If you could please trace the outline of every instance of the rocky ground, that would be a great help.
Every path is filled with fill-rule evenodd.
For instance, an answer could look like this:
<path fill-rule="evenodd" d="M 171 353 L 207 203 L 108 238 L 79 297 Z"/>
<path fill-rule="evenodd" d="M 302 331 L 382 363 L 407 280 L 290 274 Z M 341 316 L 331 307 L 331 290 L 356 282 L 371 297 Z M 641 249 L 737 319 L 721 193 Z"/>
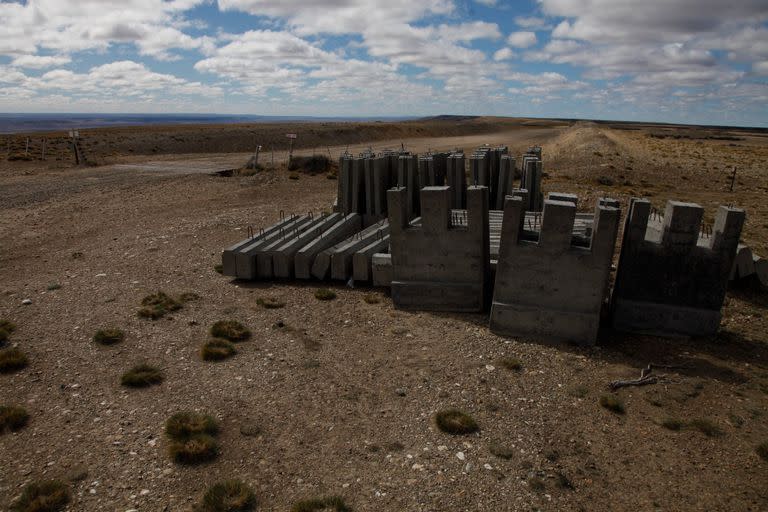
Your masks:
<path fill-rule="evenodd" d="M 289 179 L 286 171 L 267 171 L 248 178 L 123 171 L 109 167 L 71 168 L 62 161 L 0 162 L 0 316 L 18 325 L 7 345 L 16 345 L 30 357 L 27 369 L 0 376 L 0 404 L 22 404 L 30 414 L 28 427 L 0 435 L 0 508 L 6 507 L 29 482 L 53 478 L 69 482 L 72 511 L 187 511 L 215 481 L 239 477 L 255 489 L 260 510 L 287 510 L 300 498 L 339 494 L 356 511 L 617 510 L 765 510 L 768 506 L 768 464 L 754 450 L 768 439 L 768 294 L 748 288 L 729 292 L 718 338 L 698 340 L 628 336 L 604 330 L 599 346 L 588 349 L 494 336 L 487 330 L 487 316 L 398 312 L 383 291 L 335 286 L 336 300 L 319 302 L 313 295 L 318 284 L 236 282 L 215 272 L 222 248 L 246 236 L 246 226 L 268 226 L 284 212 L 328 209 L 337 183 L 321 175 Z M 483 136 L 495 142 L 505 138 L 517 155 L 533 142 L 543 145 L 547 189 L 578 193 L 586 208 L 602 193 L 626 201 L 631 194 L 649 196 L 658 208 L 670 197 L 703 203 L 712 217 L 716 203 L 734 203 L 748 209 L 744 240 L 768 257 L 768 140 L 761 134 L 716 132 L 738 140 L 713 139 L 710 131 L 580 124 L 547 130 Z M 203 411 L 219 419 L 221 453 L 213 463 L 188 467 L 171 462 L 163 430 L 166 419 L 179 410 Z M 203 362 L 198 353 L 214 321 L 229 318 L 244 322 L 254 333 L 233 358 L 217 363 Z M 620 415 L 599 406 L 610 380 L 635 377 L 649 362 L 674 365 L 659 384 L 617 392 L 627 411 Z M 161 320 L 137 318 L 142 297 L 159 290 L 175 295 L 192 291 L 201 297 Z M 478 420 L 479 433 L 452 437 L 434 428 L 433 414 L 449 406 L 462 409 Z M 139 361 L 162 367 L 166 380 L 159 386 L 137 390 L 120 386 L 120 375 Z M 93 343 L 93 332 L 106 326 L 124 329 L 126 340 L 110 347 Z M 460 145 L 461 139 L 419 140 L 413 148 Z M 287 303 L 283 309 L 263 309 L 256 300 L 273 296 Z M 521 360 L 521 371 L 507 370 L 498 363 L 503 356 Z M 730 192 L 731 165 L 738 166 L 735 190 Z M 465 140 L 468 151 L 478 140 Z"/>

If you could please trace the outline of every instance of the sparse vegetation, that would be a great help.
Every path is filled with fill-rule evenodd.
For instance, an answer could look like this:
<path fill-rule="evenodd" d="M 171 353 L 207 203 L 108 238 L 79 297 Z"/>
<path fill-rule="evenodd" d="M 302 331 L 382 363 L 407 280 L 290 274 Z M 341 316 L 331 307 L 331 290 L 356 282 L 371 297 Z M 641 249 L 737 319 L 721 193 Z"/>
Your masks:
<path fill-rule="evenodd" d="M 673 418 L 668 418 L 663 420 L 661 424 L 664 428 L 669 429 L 667 430 L 677 431 L 681 430 L 684 425 L 683 421 Z"/>
<path fill-rule="evenodd" d="M 18 431 L 26 425 L 29 419 L 29 415 L 24 408 L 17 406 L 0 406 L 0 434 L 3 434 L 6 429 L 13 432 Z"/>
<path fill-rule="evenodd" d="M 599 404 L 603 407 L 617 414 L 625 414 L 625 407 L 623 403 L 620 398 L 614 395 L 604 395 L 599 398 Z"/>
<path fill-rule="evenodd" d="M 11 334 L 15 331 L 16 325 L 12 322 L 8 320 L 4 319 L 0 319 L 0 346 L 4 343 L 9 339 Z"/>
<path fill-rule="evenodd" d="M 589 390 L 586 386 L 582 385 L 579 385 L 572 387 L 568 390 L 568 394 L 574 397 L 578 398 L 582 398 L 586 397 L 589 392 Z"/>
<path fill-rule="evenodd" d="M 756 452 L 763 460 L 768 461 L 768 442 L 764 442 L 757 446 L 755 450 Z"/>
<path fill-rule="evenodd" d="M 216 338 L 220 338 L 234 342 L 239 342 L 244 341 L 250 338 L 251 334 L 250 330 L 238 321 L 232 320 L 222 320 L 214 323 L 210 329 L 210 334 Z"/>
<path fill-rule="evenodd" d="M 572 490 L 574 487 L 572 481 L 562 472 L 559 471 L 555 473 L 557 486 L 562 489 Z"/>
<path fill-rule="evenodd" d="M 50 283 L 47 287 L 47 291 L 53 291 L 57 290 L 61 288 L 61 285 L 57 283 Z"/>
<path fill-rule="evenodd" d="M 56 512 L 62 510 L 66 506 L 70 499 L 70 493 L 68 487 L 63 482 L 55 480 L 36 482 L 28 484 L 24 489 L 21 496 L 12 504 L 10 510 L 13 512 Z"/>
<path fill-rule="evenodd" d="M 338 496 L 331 496 L 329 497 L 315 498 L 299 501 L 291 508 L 291 512 L 319 512 L 323 511 L 342 512 L 351 512 L 351 508 L 347 506 L 342 497 Z"/>
<path fill-rule="evenodd" d="M 715 424 L 711 421 L 706 419 L 695 419 L 688 423 L 689 427 L 697 430 L 703 434 L 709 437 L 720 437 L 724 435 L 724 432 Z"/>
<path fill-rule="evenodd" d="M 336 293 L 332 290 L 325 288 L 320 288 L 315 291 L 314 295 L 316 299 L 323 301 L 327 301 L 335 299 L 337 297 Z"/>
<path fill-rule="evenodd" d="M 456 409 L 449 409 L 437 412 L 434 418 L 436 426 L 443 432 L 454 435 L 470 434 L 479 430 L 479 426 L 471 416 Z"/>
<path fill-rule="evenodd" d="M 106 329 L 101 329 L 96 332 L 93 337 L 93 341 L 100 344 L 105 345 L 110 345 L 118 343 L 124 340 L 124 333 L 122 330 L 115 328 L 108 328 Z"/>
<path fill-rule="evenodd" d="M 366 303 L 371 304 L 376 304 L 380 302 L 380 298 L 379 295 L 372 293 L 368 293 L 363 296 L 363 299 Z"/>
<path fill-rule="evenodd" d="M 142 307 L 138 312 L 139 317 L 155 320 L 163 317 L 169 313 L 181 309 L 182 304 L 162 291 L 158 291 L 157 293 L 149 295 L 143 298 L 141 302 Z"/>
<path fill-rule="evenodd" d="M 615 181 L 611 178 L 606 176 L 601 176 L 596 179 L 596 180 L 598 184 L 605 186 L 613 186 Z"/>
<path fill-rule="evenodd" d="M 237 353 L 235 346 L 232 342 L 224 339 L 214 339 L 204 344 L 201 350 L 201 356 L 204 361 L 220 361 L 229 358 Z"/>
<path fill-rule="evenodd" d="M 183 292 L 179 297 L 179 301 L 183 303 L 196 301 L 201 299 L 199 298 L 201 298 L 199 294 L 192 292 Z"/>
<path fill-rule="evenodd" d="M 256 497 L 251 488 L 246 484 L 239 480 L 230 480 L 218 483 L 210 487 L 204 496 L 201 505 L 195 510 L 198 512 L 248 512 L 254 509 L 257 502 Z"/>
<path fill-rule="evenodd" d="M 514 453 L 514 449 L 507 445 L 503 444 L 499 442 L 493 442 L 489 444 L 489 450 L 491 454 L 499 458 L 504 459 L 509 459 L 513 457 Z"/>
<path fill-rule="evenodd" d="M 140 364 L 133 367 L 127 372 L 122 375 L 121 380 L 121 385 L 129 387 L 146 387 L 161 383 L 164 379 L 162 371 L 158 368 L 147 364 Z"/>
<path fill-rule="evenodd" d="M 330 158 L 324 155 L 315 155 L 311 156 L 293 156 L 288 165 L 288 171 L 296 171 L 308 174 L 317 174 L 326 172 L 330 170 L 332 165 Z"/>
<path fill-rule="evenodd" d="M 286 303 L 279 299 L 272 297 L 265 297 L 257 299 L 257 304 L 261 306 L 266 309 L 279 309 L 285 307 Z"/>
<path fill-rule="evenodd" d="M 223 265 L 221 264 L 217 264 L 213 266 L 214 270 L 214 271 L 220 274 L 223 274 Z"/>
<path fill-rule="evenodd" d="M 532 476 L 528 478 L 527 482 L 531 490 L 538 493 L 543 492 L 546 488 L 545 483 L 540 477 L 536 476 Z"/>
<path fill-rule="evenodd" d="M 28 358 L 19 348 L 8 348 L 6 349 L 0 350 L 0 373 L 11 373 L 25 368 L 28 364 Z"/>
<path fill-rule="evenodd" d="M 211 416 L 190 412 L 182 412 L 174 415 L 166 421 L 166 434 L 171 441 L 169 448 L 169 453 L 173 461 L 182 464 L 195 464 L 210 461 L 218 455 L 218 446 L 214 437 L 218 432 L 218 426 L 216 422 Z"/>
<path fill-rule="evenodd" d="M 510 357 L 502 357 L 496 360 L 496 365 L 504 369 L 517 372 L 521 371 L 523 366 L 521 361 L 518 359 Z"/>

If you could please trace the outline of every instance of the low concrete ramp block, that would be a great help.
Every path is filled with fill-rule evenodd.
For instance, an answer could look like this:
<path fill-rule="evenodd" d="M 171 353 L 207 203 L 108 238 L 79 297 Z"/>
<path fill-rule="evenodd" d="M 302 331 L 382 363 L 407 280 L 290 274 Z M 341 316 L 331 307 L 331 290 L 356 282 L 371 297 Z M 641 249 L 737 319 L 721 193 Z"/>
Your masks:
<path fill-rule="evenodd" d="M 294 269 L 295 277 L 301 279 L 309 279 L 311 276 L 311 268 L 316 256 L 322 251 L 344 239 L 356 232 L 360 231 L 362 220 L 360 214 L 352 213 L 344 217 L 332 226 L 326 231 L 321 232 L 319 236 L 300 249 L 296 254 L 294 258 Z"/>
<path fill-rule="evenodd" d="M 264 256 L 271 259 L 272 271 L 272 276 L 276 278 L 289 278 L 293 277 L 294 269 L 294 259 L 296 254 L 300 249 L 313 240 L 320 237 L 321 233 L 327 230 L 344 217 L 339 213 L 334 213 L 318 219 L 319 221 L 294 237 L 290 238 L 284 243 L 267 252 Z"/>
<path fill-rule="evenodd" d="M 283 218 L 275 224 L 267 228 L 254 233 L 254 236 L 243 240 L 229 247 L 222 252 L 222 259 L 223 275 L 232 276 L 237 276 L 236 265 L 236 255 L 243 249 L 267 238 L 268 236 L 295 221 L 296 217 Z"/>
<path fill-rule="evenodd" d="M 257 279 L 258 273 L 256 257 L 264 248 L 276 243 L 290 232 L 300 229 L 312 222 L 312 217 L 308 216 L 295 217 L 274 231 L 253 243 L 242 248 L 235 254 L 236 276 L 239 279 Z"/>
<path fill-rule="evenodd" d="M 707 237 L 701 234 L 702 207 L 694 204 L 669 201 L 658 232 L 649 226 L 650 204 L 647 200 L 632 199 L 627 217 L 612 303 L 613 325 L 617 330 L 665 335 L 709 336 L 715 334 L 719 325 L 729 277 L 733 268 L 745 215 L 743 210 L 721 206 L 718 210 L 711 236 Z"/>
<path fill-rule="evenodd" d="M 530 225 L 525 216 L 525 198 L 520 196 L 507 196 L 505 206 L 489 329 L 499 334 L 545 340 L 569 341 L 587 345 L 596 343 L 602 307 L 607 295 L 608 281 L 618 228 L 620 210 L 600 204 L 595 209 L 594 227 L 588 247 L 574 245 L 572 235 L 576 218 L 576 204 L 570 201 L 545 200 L 538 240 L 536 234 L 525 229 Z"/>
<path fill-rule="evenodd" d="M 354 253 L 368 245 L 373 241 L 379 240 L 389 233 L 388 221 L 384 220 L 365 229 L 355 234 L 343 241 L 325 250 L 318 254 L 312 266 L 312 275 L 318 279 L 325 279 L 330 278 L 347 281 L 352 275 L 353 257 Z"/>
<path fill-rule="evenodd" d="M 730 276 L 729 276 L 731 280 L 738 279 L 742 279 L 748 277 L 756 272 L 755 263 L 756 258 L 749 247 L 743 244 L 739 244 Z"/>
<path fill-rule="evenodd" d="M 372 268 L 372 283 L 374 287 L 390 287 L 392 282 L 393 269 L 392 266 L 391 254 L 383 253 L 377 253 L 372 256 L 371 262 Z"/>
<path fill-rule="evenodd" d="M 755 273 L 758 279 L 762 286 L 768 288 L 768 260 L 764 259 L 760 257 L 754 257 L 754 263 Z"/>
<path fill-rule="evenodd" d="M 352 260 L 353 268 L 353 279 L 357 282 L 368 282 L 372 280 L 372 258 L 373 254 L 385 251 L 390 247 L 390 235 L 387 235 L 382 238 L 377 238 L 366 246 L 354 253 Z"/>

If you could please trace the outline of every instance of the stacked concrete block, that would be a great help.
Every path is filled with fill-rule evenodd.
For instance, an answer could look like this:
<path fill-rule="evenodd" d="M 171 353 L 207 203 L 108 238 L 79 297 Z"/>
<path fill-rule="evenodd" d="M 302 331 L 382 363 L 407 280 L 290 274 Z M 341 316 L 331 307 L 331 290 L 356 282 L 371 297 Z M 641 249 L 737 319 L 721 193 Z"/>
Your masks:
<path fill-rule="evenodd" d="M 339 163 L 339 169 L 337 177 L 337 194 L 336 211 L 346 214 L 352 213 L 352 171 L 353 159 L 350 154 L 345 153 L 340 156 Z"/>
<path fill-rule="evenodd" d="M 441 186 L 445 184 L 446 174 L 446 169 L 448 154 L 444 153 L 431 153 L 418 158 L 418 167 L 419 187 L 423 188 L 427 186 Z"/>
<path fill-rule="evenodd" d="M 490 327 L 493 332 L 505 335 L 547 340 L 562 340 L 585 344 L 595 344 L 600 320 L 600 314 L 606 295 L 607 286 L 616 239 L 620 212 L 614 208 L 598 204 L 595 211 L 594 229 L 588 248 L 572 245 L 572 234 L 576 217 L 576 205 L 570 201 L 545 200 L 541 228 L 537 241 L 524 236 L 525 204 L 523 196 L 509 196 L 505 203 L 500 250 L 497 265 L 493 300 L 491 308 Z"/>
<path fill-rule="evenodd" d="M 292 224 L 297 221 L 297 217 L 291 216 L 292 217 L 282 219 L 277 223 L 265 230 L 261 230 L 253 236 L 245 239 L 229 247 L 222 252 L 222 271 L 223 275 L 237 277 L 237 266 L 236 264 L 237 254 L 249 247 L 263 243 L 273 237 L 279 236 L 280 231 L 288 227 Z"/>
<path fill-rule="evenodd" d="M 470 184 L 477 186 L 482 186 L 490 188 L 490 173 L 491 159 L 490 152 L 485 148 L 480 148 L 472 153 L 469 158 L 470 176 Z"/>
<path fill-rule="evenodd" d="M 353 280 L 357 282 L 367 282 L 371 281 L 373 276 L 372 269 L 372 258 L 374 254 L 381 253 L 389 249 L 390 243 L 390 235 L 384 235 L 375 239 L 362 248 L 355 252 L 352 259 L 353 267 Z"/>
<path fill-rule="evenodd" d="M 462 209 L 466 208 L 466 192 L 467 186 L 464 154 L 459 152 L 450 154 L 447 160 L 447 184 L 451 189 L 451 205 L 453 209 Z"/>
<path fill-rule="evenodd" d="M 372 256 L 371 262 L 372 272 L 372 285 L 375 287 L 391 287 L 393 272 L 391 254 L 385 253 L 377 253 Z"/>
<path fill-rule="evenodd" d="M 401 187 L 388 190 L 390 234 L 393 274 L 391 292 L 395 306 L 406 309 L 471 312 L 483 311 L 486 306 L 490 283 L 488 189 L 484 187 L 468 187 L 466 222 L 454 227 L 451 221 L 451 201 L 450 186 L 426 187 L 421 190 L 421 223 L 409 222 L 406 203 L 407 191 Z"/>
<path fill-rule="evenodd" d="M 316 257 L 312 265 L 311 273 L 313 277 L 323 280 L 329 278 L 346 281 L 352 276 L 353 260 L 354 254 L 372 243 L 380 240 L 389 233 L 388 220 L 383 220 L 356 233 L 339 243 L 320 252 Z"/>
<path fill-rule="evenodd" d="M 521 188 L 528 190 L 529 194 L 529 203 L 526 208 L 531 211 L 541 211 L 543 203 L 543 196 L 541 184 L 543 171 L 541 161 L 532 156 L 527 155 L 523 157 L 521 184 Z"/>
<path fill-rule="evenodd" d="M 323 216 L 315 223 L 310 225 L 304 230 L 293 235 L 288 235 L 279 243 L 260 251 L 256 256 L 258 277 L 262 279 L 277 278 L 291 278 L 294 274 L 294 257 L 299 250 L 345 217 L 338 213 L 334 213 L 330 215 Z"/>
<path fill-rule="evenodd" d="M 499 161 L 499 169 L 496 187 L 496 192 L 492 197 L 494 200 L 491 206 L 492 209 L 500 210 L 503 209 L 506 196 L 511 193 L 514 187 L 514 179 L 516 162 L 515 158 L 507 154 L 502 154 Z"/>
<path fill-rule="evenodd" d="M 404 187 L 408 190 L 407 202 L 407 206 L 410 218 L 418 215 L 420 210 L 419 207 L 419 187 L 418 164 L 418 156 L 414 155 L 403 155 L 398 158 L 397 186 Z"/>
<path fill-rule="evenodd" d="M 744 210 L 720 206 L 710 238 L 700 236 L 703 208 L 697 204 L 668 201 L 663 219 L 656 223 L 649 221 L 651 206 L 647 200 L 632 199 L 626 222 L 618 270 L 613 295 L 613 324 L 618 330 L 668 335 L 704 336 L 716 333 L 721 319 L 721 309 L 745 217 Z"/>
<path fill-rule="evenodd" d="M 366 181 L 365 177 L 366 173 L 366 163 L 369 159 L 365 157 L 356 157 L 351 159 L 351 177 L 350 181 L 351 189 L 349 193 L 350 199 L 350 207 L 348 211 L 341 211 L 345 214 L 352 213 L 366 214 Z"/>

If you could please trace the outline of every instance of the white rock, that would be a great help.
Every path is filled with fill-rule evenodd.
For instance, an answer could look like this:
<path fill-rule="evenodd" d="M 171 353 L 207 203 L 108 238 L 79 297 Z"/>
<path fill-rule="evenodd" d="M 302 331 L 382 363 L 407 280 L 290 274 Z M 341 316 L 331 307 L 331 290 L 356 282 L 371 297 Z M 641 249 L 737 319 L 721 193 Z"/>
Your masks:
<path fill-rule="evenodd" d="M 493 468 L 490 464 L 486 463 L 485 465 L 484 463 L 484 468 L 487 470 L 492 470 Z"/>
<path fill-rule="evenodd" d="M 490 372 L 495 370 L 495 367 L 493 365 L 487 364 L 489 365 L 485 365 L 486 370 Z"/>
<path fill-rule="evenodd" d="M 147 489 L 142 489 L 140 492 L 140 496 L 145 496 L 149 494 L 151 492 Z"/>
<path fill-rule="evenodd" d="M 465 460 L 465 454 L 462 452 L 458 452 L 457 451 L 456 456 L 459 460 Z"/>
<path fill-rule="evenodd" d="M 32 300 L 30 299 L 26 299 L 22 300 L 22 302 L 23 305 L 28 305 L 32 304 Z"/>

